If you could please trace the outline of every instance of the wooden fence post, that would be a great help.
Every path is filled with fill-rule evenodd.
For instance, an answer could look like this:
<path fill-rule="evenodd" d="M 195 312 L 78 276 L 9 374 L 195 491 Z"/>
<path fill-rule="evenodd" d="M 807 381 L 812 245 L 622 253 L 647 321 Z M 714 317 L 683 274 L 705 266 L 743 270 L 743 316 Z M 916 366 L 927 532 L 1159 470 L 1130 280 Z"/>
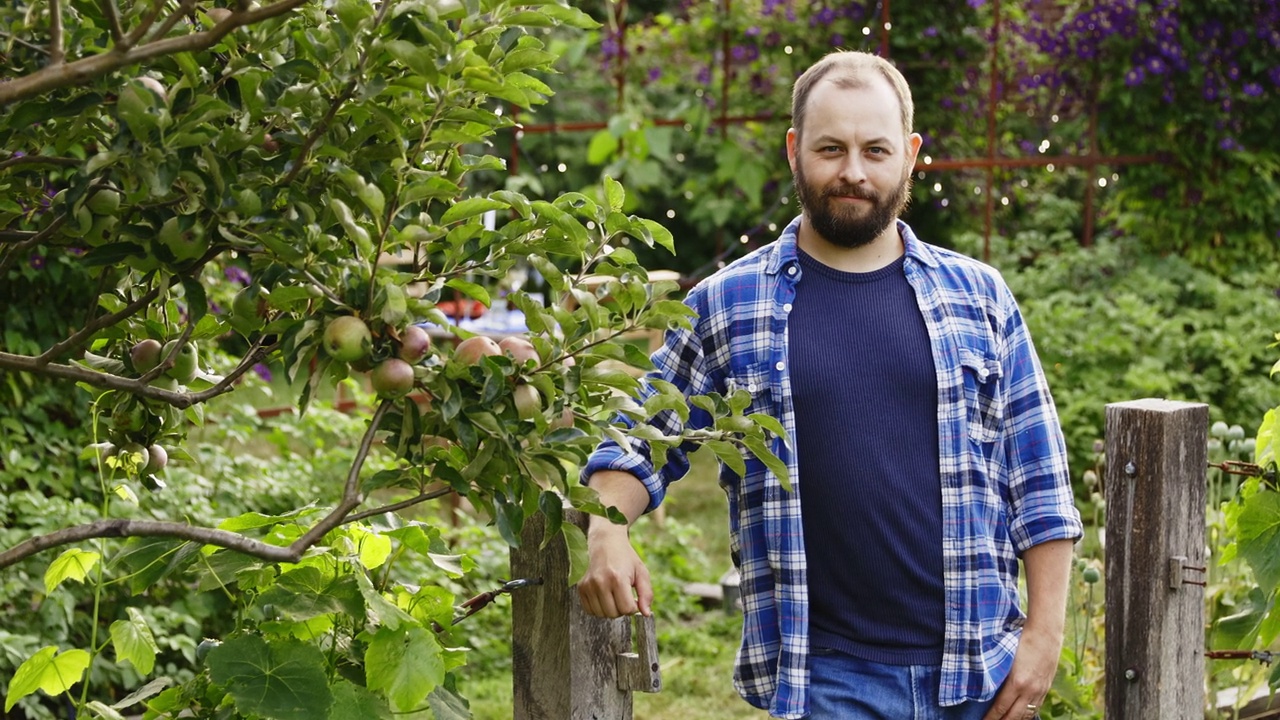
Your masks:
<path fill-rule="evenodd" d="M 1204 716 L 1204 593 L 1208 406 L 1203 404 L 1147 399 L 1106 406 L 1106 676 L 1105 716 L 1115 720 L 1198 720 Z"/>
<path fill-rule="evenodd" d="M 640 625 L 640 653 L 631 652 L 631 619 L 605 620 L 584 613 L 575 589 L 568 586 L 569 560 L 563 537 L 558 537 L 540 551 L 545 525 L 545 517 L 539 513 L 527 519 L 520 548 L 512 548 L 510 564 L 512 578 L 542 578 L 542 585 L 523 588 L 512 594 L 513 720 L 632 720 L 631 690 L 655 692 L 660 689 L 656 644 L 651 617 Z M 586 529 L 587 515 L 566 509 L 564 522 Z"/>

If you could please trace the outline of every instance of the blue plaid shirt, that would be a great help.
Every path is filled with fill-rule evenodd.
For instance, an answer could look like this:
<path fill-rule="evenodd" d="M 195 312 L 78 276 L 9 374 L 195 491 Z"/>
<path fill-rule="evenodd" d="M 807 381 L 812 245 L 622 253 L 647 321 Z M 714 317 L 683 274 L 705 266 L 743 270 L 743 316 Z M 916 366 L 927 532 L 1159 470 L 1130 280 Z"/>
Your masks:
<path fill-rule="evenodd" d="M 938 379 L 938 424 L 944 527 L 943 546 L 946 617 L 939 704 L 946 706 L 992 698 L 1010 670 L 1025 616 L 1019 606 L 1017 558 L 1029 547 L 1051 540 L 1079 538 L 1083 531 L 1069 481 L 1065 445 L 1052 399 L 1021 314 L 998 272 L 972 259 L 919 241 L 905 222 L 897 224 L 905 245 L 904 269 L 927 325 Z M 720 480 L 728 497 L 732 549 L 740 567 L 744 625 L 735 671 L 735 687 L 748 702 L 781 718 L 804 718 L 808 711 L 809 609 L 797 458 L 781 437 L 771 447 L 787 465 L 794 491 L 787 493 L 764 465 L 748 454 L 745 478 L 722 466 Z M 790 436 L 796 434 L 787 345 L 787 318 L 802 271 L 797 258 L 797 217 L 774 242 L 729 265 L 691 290 L 685 302 L 698 313 L 692 331 L 668 331 L 664 346 L 654 354 L 655 377 L 674 384 L 688 396 L 745 389 L 753 396 L 748 412 L 764 412 L 778 418 Z M 626 449 L 606 440 L 583 468 L 583 478 L 605 469 L 629 471 L 647 487 L 651 510 L 662 502 L 668 484 L 688 471 L 685 449 L 670 451 L 668 464 L 656 472 L 642 443 Z M 651 420 L 665 434 L 678 434 L 681 420 L 669 410 Z M 710 416 L 693 407 L 688 427 L 706 427 Z"/>

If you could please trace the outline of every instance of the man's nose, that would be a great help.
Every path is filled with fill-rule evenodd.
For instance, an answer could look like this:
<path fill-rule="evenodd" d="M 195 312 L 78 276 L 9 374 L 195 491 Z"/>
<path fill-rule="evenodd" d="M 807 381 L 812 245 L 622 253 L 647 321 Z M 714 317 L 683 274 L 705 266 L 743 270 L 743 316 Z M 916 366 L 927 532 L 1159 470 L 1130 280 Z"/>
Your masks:
<path fill-rule="evenodd" d="M 841 164 L 839 171 L 839 180 L 847 185 L 860 184 L 866 180 L 866 176 L 865 167 L 861 157 L 854 153 L 849 153 Z"/>

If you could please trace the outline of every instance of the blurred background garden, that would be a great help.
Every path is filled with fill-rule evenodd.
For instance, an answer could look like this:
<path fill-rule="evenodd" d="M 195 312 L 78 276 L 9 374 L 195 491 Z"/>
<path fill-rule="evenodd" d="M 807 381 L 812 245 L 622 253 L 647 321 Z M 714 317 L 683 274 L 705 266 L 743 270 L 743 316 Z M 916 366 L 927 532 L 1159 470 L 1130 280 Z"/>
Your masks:
<path fill-rule="evenodd" d="M 594 31 L 536 30 L 555 60 L 549 102 L 531 111 L 494 99 L 490 109 L 515 121 L 474 150 L 503 160 L 469 175 L 468 194 L 510 190 L 543 200 L 597 186 L 606 175 L 627 188 L 625 212 L 655 219 L 673 233 L 675 256 L 636 242 L 626 245 L 645 267 L 675 272 L 685 288 L 775 236 L 798 212 L 784 148 L 792 81 L 804 68 L 832 49 L 863 49 L 890 57 L 911 83 L 923 146 L 905 219 L 922 239 L 986 260 L 1001 271 L 1019 299 L 1053 391 L 1068 442 L 1074 486 L 1087 531 L 1077 550 L 1066 647 L 1044 718 L 1102 717 L 1103 588 L 1097 575 L 1104 563 L 1103 416 L 1106 403 L 1153 397 L 1208 403 L 1212 422 L 1210 460 L 1256 461 L 1259 427 L 1280 399 L 1274 371 L 1280 314 L 1280 0 L 614 0 L 571 3 L 600 23 Z M 358 381 L 343 381 L 343 397 L 356 399 L 356 415 L 336 411 L 332 387 L 303 416 L 260 412 L 292 404 L 297 392 L 283 381 L 284 368 L 266 363 L 245 378 L 245 392 L 215 401 L 149 511 L 157 518 L 187 518 L 209 523 L 250 511 L 271 515 L 335 499 L 364 429 L 359 414 L 376 403 Z M 714 458 L 703 452 L 670 495 L 662 522 L 644 519 L 633 534 L 655 578 L 664 692 L 635 697 L 637 718 L 756 718 L 730 685 L 740 618 L 684 592 L 688 583 L 715 583 L 730 566 L 724 496 L 716 486 Z M 90 462 L 83 455 L 81 397 L 14 372 L 0 374 L 0 535 L 4 545 L 94 514 L 79 495 Z M 1241 478 L 1211 470 L 1206 643 L 1210 649 L 1274 649 L 1276 598 L 1240 561 L 1219 566 Z M 79 602 L 126 604 L 129 587 L 110 585 L 89 599 L 60 589 L 44 596 L 39 564 L 0 573 L 0 684 L 38 646 L 87 634 Z M 57 310 L 68 296 L 93 282 L 70 257 L 35 250 L 0 276 L 0 319 L 5 349 L 40 348 L 65 336 L 68 321 Z M 510 609 L 505 600 L 457 626 L 453 640 L 471 649 L 458 686 L 475 718 L 511 717 Z M 163 601 L 145 611 L 162 641 L 158 663 L 176 678 L 191 673 L 202 638 L 222 632 L 229 601 L 212 585 L 195 588 L 169 577 L 148 590 Z M 443 504 L 419 511 L 442 527 L 444 542 L 476 563 L 451 589 L 462 599 L 507 580 L 507 544 L 488 518 Z M 1258 662 L 1209 661 L 1209 706 L 1241 702 L 1280 679 Z M 65 717 L 67 707 L 30 699 L 3 717 Z M 132 689 L 142 679 L 127 669 L 94 666 L 101 682 Z M 211 299 L 225 307 L 250 278 L 229 272 Z M 15 210 L 17 201 L 0 197 L 0 209 Z M 535 272 L 524 289 L 540 290 Z"/>

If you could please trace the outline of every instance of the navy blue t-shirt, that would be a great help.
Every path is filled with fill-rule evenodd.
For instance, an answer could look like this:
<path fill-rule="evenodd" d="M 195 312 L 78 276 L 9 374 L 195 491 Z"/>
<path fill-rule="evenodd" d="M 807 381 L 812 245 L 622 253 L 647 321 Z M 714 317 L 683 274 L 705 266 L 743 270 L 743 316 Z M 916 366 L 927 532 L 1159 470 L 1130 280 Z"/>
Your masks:
<path fill-rule="evenodd" d="M 835 270 L 800 252 L 803 273 L 789 317 L 788 332 L 801 504 L 805 538 L 812 646 L 832 648 L 875 662 L 900 665 L 941 663 L 944 627 L 941 482 L 939 469 L 937 381 L 927 329 L 903 270 L 903 258 L 873 273 L 848 273 Z"/>

